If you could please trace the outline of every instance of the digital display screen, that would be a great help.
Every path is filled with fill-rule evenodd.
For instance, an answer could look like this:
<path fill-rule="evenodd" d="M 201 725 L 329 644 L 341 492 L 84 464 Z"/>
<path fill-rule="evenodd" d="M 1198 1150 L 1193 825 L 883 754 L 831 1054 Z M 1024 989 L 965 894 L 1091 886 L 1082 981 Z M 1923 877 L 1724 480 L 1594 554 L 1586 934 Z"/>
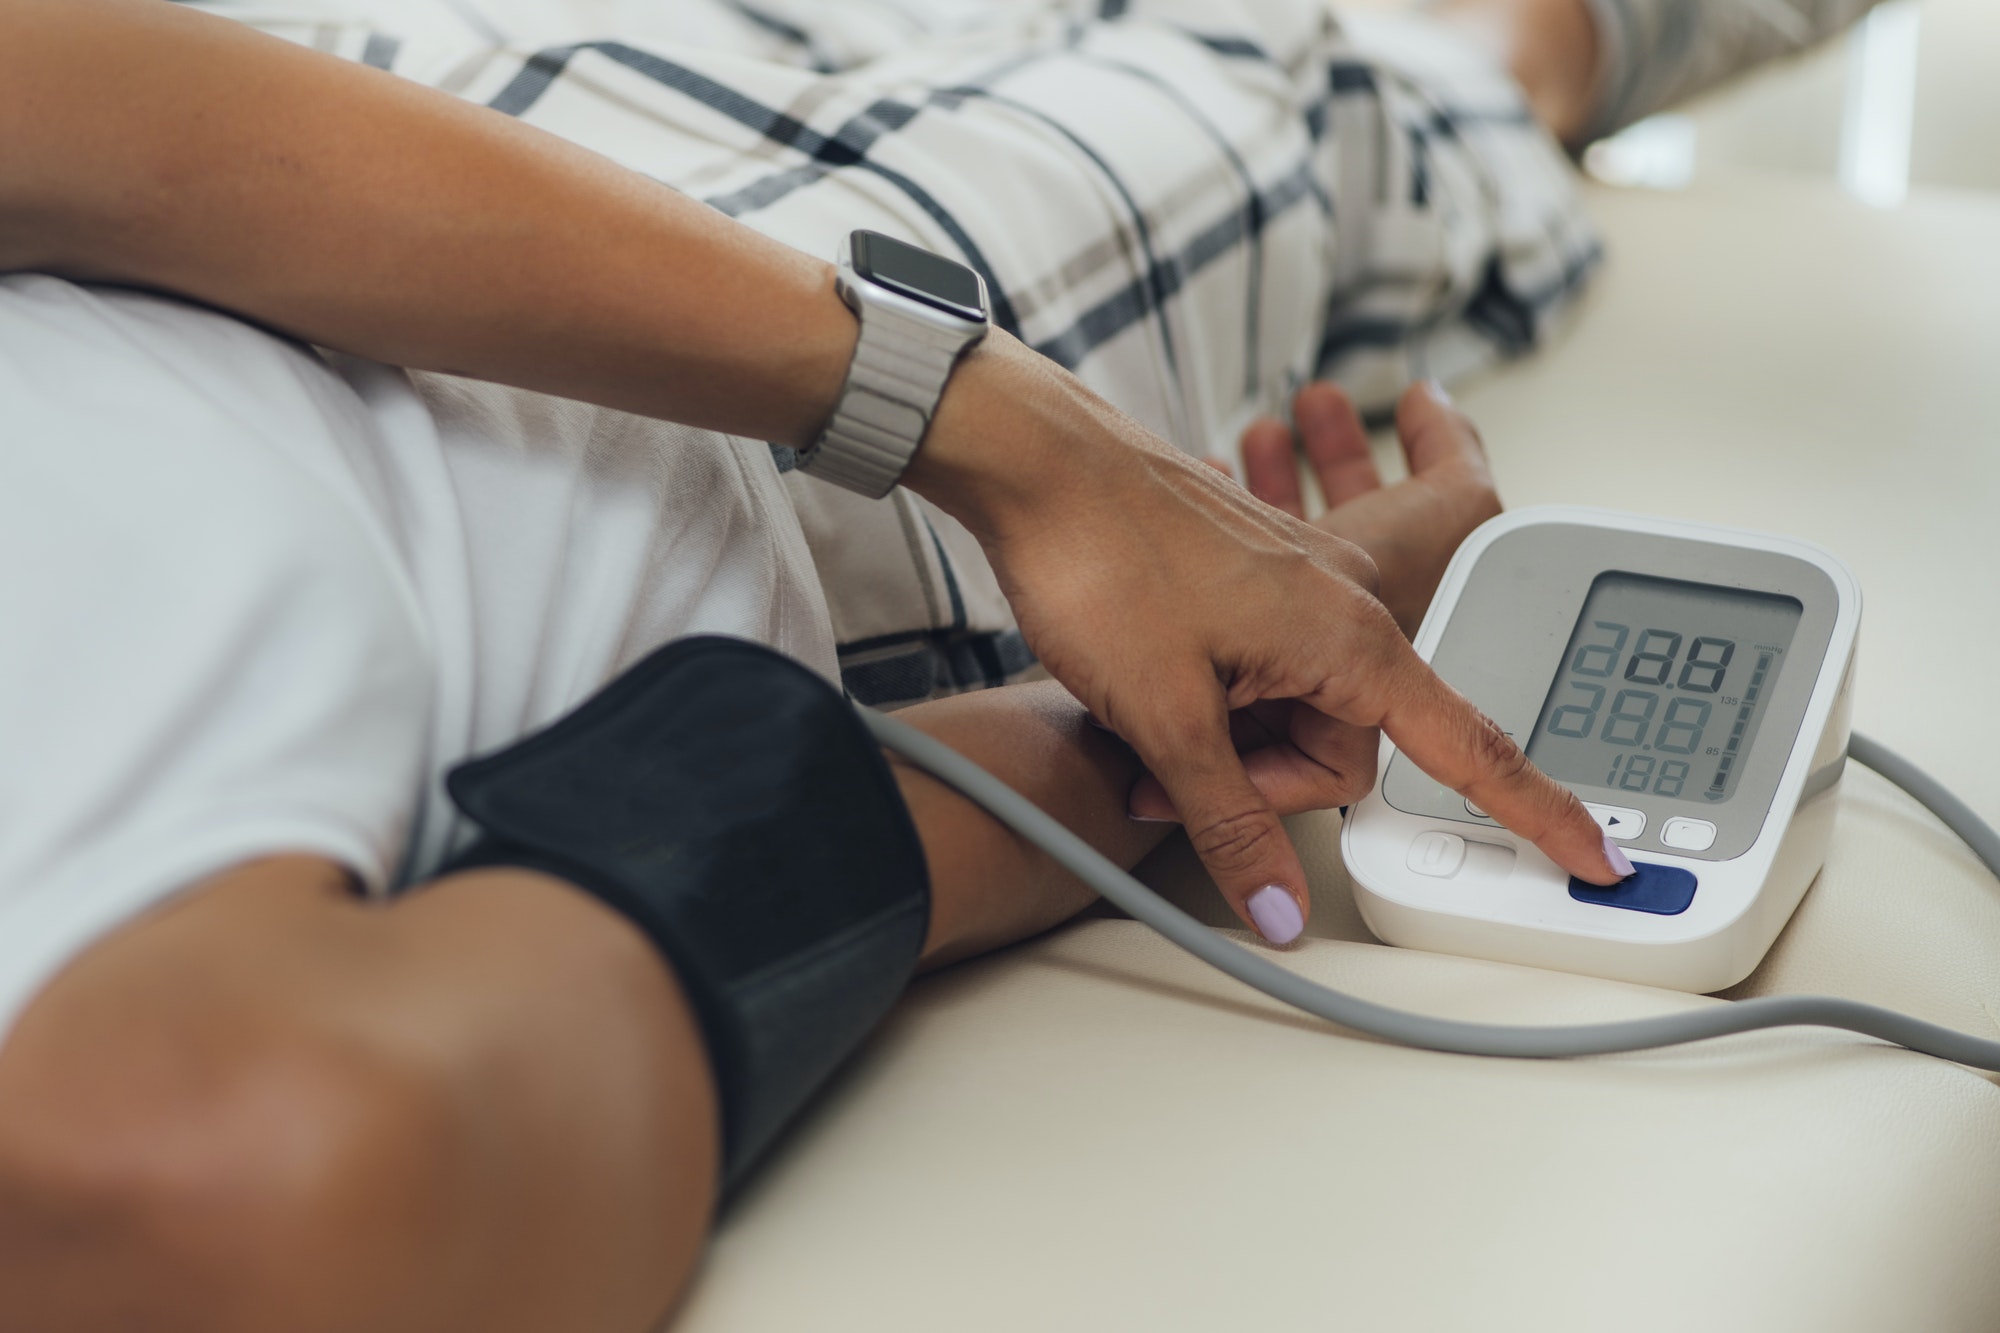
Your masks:
<path fill-rule="evenodd" d="M 1609 571 L 1593 582 L 1526 749 L 1529 757 L 1548 774 L 1566 784 L 1712 804 L 1724 803 L 1735 791 L 1804 611 L 1801 602 L 1789 597 Z"/>
<path fill-rule="evenodd" d="M 938 308 L 974 321 L 982 317 L 981 289 L 977 275 L 968 267 L 873 231 L 859 231 L 853 234 L 851 254 L 854 268 L 861 275 Z"/>

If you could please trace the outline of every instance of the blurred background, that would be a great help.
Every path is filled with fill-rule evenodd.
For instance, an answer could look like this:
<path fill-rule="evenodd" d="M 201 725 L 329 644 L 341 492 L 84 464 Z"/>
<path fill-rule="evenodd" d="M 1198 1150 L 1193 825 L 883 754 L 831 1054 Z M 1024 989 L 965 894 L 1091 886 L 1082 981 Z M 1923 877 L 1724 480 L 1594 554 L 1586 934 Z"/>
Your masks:
<path fill-rule="evenodd" d="M 1533 357 L 1464 385 L 1459 399 L 1482 425 L 1507 502 L 1608 504 L 1805 537 L 1836 551 L 1859 575 L 1867 607 L 1855 724 L 1929 766 L 1986 818 L 2000 817 L 2000 774 L 1990 707 L 1995 646 L 2000 644 L 2000 524 L 2000 249 L 2000 0 L 1891 0 L 1847 36 L 1802 59 L 1775 65 L 1592 148 L 1584 165 L 1600 182 L 1586 201 L 1606 240 L 1607 259 L 1574 326 Z M 1905 818 L 1879 787 L 1849 804 L 1887 821 Z M 1905 965 L 1931 966 L 1915 948 Z"/>
<path fill-rule="evenodd" d="M 1767 70 L 1677 114 L 1657 116 L 1590 150 L 1585 166 L 1606 183 L 1677 189 L 1733 172 L 1774 172 L 1833 179 L 1856 198 L 1881 207 L 1895 207 L 1917 188 L 2000 190 L 2000 148 L 1993 139 L 2000 122 L 2000 74 L 1993 57 L 2000 49 L 2000 4 L 1993 0 L 1898 0 L 1879 8 L 1848 38 L 1806 59 Z"/>

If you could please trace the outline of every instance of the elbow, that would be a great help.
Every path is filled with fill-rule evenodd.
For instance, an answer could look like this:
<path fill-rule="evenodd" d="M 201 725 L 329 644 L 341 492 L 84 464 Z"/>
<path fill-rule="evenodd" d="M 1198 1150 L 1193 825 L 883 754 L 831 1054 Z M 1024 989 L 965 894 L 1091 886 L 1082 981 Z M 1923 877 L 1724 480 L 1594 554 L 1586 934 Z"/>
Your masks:
<path fill-rule="evenodd" d="M 451 1100 L 441 1081 L 420 1067 L 324 1041 L 223 1044 L 220 1054 L 195 1042 L 178 1051 L 101 1052 L 50 1071 L 6 1069 L 0 1096 L 0 1290 L 6 1290 L 9 1325 L 49 1330 L 144 1327 L 152 1330 L 389 1329 L 406 1327 L 412 1299 L 438 1267 L 433 1248 L 457 1231 L 443 1215 L 455 1181 Z M 157 1071 L 168 1062 L 187 1066 L 162 1079 Z"/>

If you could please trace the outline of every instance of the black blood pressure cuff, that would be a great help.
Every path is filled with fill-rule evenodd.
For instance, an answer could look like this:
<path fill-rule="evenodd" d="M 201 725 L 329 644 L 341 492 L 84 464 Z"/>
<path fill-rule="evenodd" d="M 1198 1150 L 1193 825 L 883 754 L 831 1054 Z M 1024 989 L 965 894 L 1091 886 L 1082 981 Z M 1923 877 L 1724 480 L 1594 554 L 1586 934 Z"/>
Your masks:
<path fill-rule="evenodd" d="M 722 1105 L 724 1189 L 736 1184 L 800 1107 L 882 1018 L 913 975 L 928 925 L 930 894 L 923 848 L 885 759 L 851 707 L 825 680 L 776 652 L 741 640 L 696 636 L 662 647 L 556 724 L 498 753 L 461 765 L 446 780 L 453 801 L 486 832 L 451 868 L 512 864 L 556 874 L 634 920 L 672 965 L 701 1023 Z"/>

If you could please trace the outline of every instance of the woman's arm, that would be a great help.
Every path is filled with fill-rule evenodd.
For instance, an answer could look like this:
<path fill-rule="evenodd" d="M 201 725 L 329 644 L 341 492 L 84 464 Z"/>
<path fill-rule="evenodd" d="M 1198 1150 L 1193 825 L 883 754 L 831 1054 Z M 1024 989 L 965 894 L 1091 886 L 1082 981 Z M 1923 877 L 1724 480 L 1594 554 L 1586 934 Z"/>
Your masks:
<path fill-rule="evenodd" d="M 488 110 L 156 0 L 0 0 L 0 265 L 142 284 L 198 297 L 315 342 L 394 364 L 446 370 L 782 443 L 809 443 L 835 403 L 857 331 L 827 269 L 642 177 Z M 1320 720 L 1299 730 L 1298 780 L 1321 806 L 1340 800 L 1343 726 L 1384 727 L 1414 760 L 1590 881 L 1615 881 L 1600 830 L 1574 797 L 1533 769 L 1511 741 L 1427 670 L 1373 595 L 1373 568 L 1358 548 L 1261 503 L 1160 440 L 1004 333 L 992 335 L 960 364 L 906 480 L 978 536 L 1033 648 L 1052 674 L 1132 745 L 1165 786 L 1219 887 L 1247 924 L 1251 898 L 1276 885 L 1306 909 L 1302 869 L 1277 817 L 1231 747 L 1230 714 L 1258 701 L 1298 701 Z"/>
<path fill-rule="evenodd" d="M 154 0 L 3 0 L 0 20 L 0 269 L 33 269 L 182 291 L 310 340 L 393 364 L 461 373 L 775 442 L 807 445 L 832 409 L 855 341 L 855 322 L 834 292 L 832 269 L 616 164 L 523 123 L 391 75 L 297 47 L 229 21 Z"/>
<path fill-rule="evenodd" d="M 387 905 L 357 898 L 333 863 L 300 856 L 240 866 L 99 942 L 54 978 L 0 1049 L 0 1286 L 11 1328 L 295 1331 L 618 1330 L 651 1327 L 692 1274 L 708 1226 L 717 1159 L 716 1103 L 700 1027 L 662 957 L 628 921 L 596 899 L 537 873 L 495 867 L 457 873 Z M 1320 385 L 1300 397 L 1298 435 L 1335 507 L 1319 521 L 1376 543 L 1387 577 L 1419 612 L 1445 554 L 1497 504 L 1476 436 L 1432 398 L 1412 394 L 1402 410 L 1410 479 L 1382 486 L 1346 400 Z M 901 714 L 1011 783 L 1120 865 L 1133 865 L 1171 825 L 1127 817 L 1138 761 L 1053 682 L 973 693 Z M 1077 912 L 1092 896 L 1039 852 L 930 777 L 896 767 L 930 867 L 934 905 L 922 963 L 930 968 L 1034 934 Z M 1297 504 L 1288 433 L 1263 421 L 1244 440 L 1252 487 L 1276 504 Z M 1358 796 L 1372 770 L 1373 736 L 1362 736 L 1349 782 Z"/>

